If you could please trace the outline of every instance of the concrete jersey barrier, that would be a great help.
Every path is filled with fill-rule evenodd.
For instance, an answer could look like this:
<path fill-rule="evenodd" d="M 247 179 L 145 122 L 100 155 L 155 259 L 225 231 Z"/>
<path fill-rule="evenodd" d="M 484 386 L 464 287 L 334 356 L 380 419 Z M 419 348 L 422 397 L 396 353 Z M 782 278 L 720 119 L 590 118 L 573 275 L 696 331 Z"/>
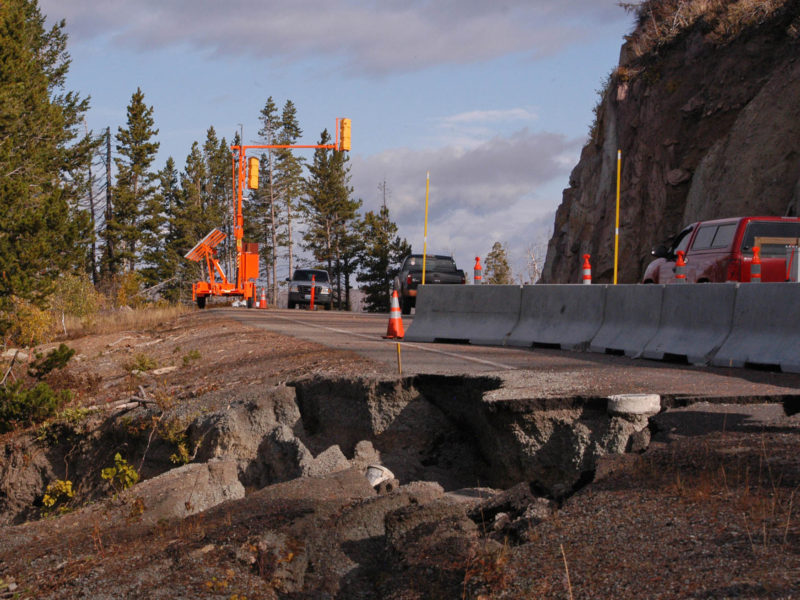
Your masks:
<path fill-rule="evenodd" d="M 508 334 L 516 324 L 520 312 L 521 288 L 517 285 L 425 285 L 418 289 L 414 320 L 405 333 L 404 340 L 413 342 L 464 341 L 478 345 L 503 345 Z"/>
<path fill-rule="evenodd" d="M 634 285 L 611 285 L 607 289 L 602 326 L 592 340 L 589 349 L 593 352 L 618 352 L 630 357 L 637 357 L 641 355 L 649 341 L 655 337 L 659 324 L 665 285 Z"/>
<path fill-rule="evenodd" d="M 658 330 L 655 336 L 646 345 L 643 352 L 644 358 L 661 360 L 669 357 L 686 358 L 691 364 L 706 364 L 718 349 L 722 346 L 731 330 L 736 292 L 739 283 L 703 283 L 687 285 L 665 285 Z"/>
<path fill-rule="evenodd" d="M 743 367 L 750 365 L 763 365 L 778 366 L 785 372 L 800 373 L 800 285 L 791 283 L 767 283 L 759 285 L 741 285 L 737 291 L 731 333 L 712 359 L 714 366 Z"/>
<path fill-rule="evenodd" d="M 602 325 L 607 285 L 581 285 L 557 284 L 555 285 L 532 285 L 523 287 L 519 322 L 506 340 L 508 346 L 529 347 L 539 344 L 559 347 L 568 350 L 585 350 Z"/>

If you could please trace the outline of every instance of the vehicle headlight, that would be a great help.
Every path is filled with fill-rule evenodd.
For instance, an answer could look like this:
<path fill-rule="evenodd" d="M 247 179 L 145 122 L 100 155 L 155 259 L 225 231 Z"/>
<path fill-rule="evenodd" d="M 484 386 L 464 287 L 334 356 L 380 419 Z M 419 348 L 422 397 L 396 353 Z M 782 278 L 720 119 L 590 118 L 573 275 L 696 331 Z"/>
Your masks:
<path fill-rule="evenodd" d="M 293 285 L 290 285 L 290 292 L 296 293 L 299 292 L 299 286 L 295 284 L 291 284 Z"/>
<path fill-rule="evenodd" d="M 323 294 L 330 294 L 331 291 L 329 287 L 321 287 L 320 289 L 320 293 Z"/>

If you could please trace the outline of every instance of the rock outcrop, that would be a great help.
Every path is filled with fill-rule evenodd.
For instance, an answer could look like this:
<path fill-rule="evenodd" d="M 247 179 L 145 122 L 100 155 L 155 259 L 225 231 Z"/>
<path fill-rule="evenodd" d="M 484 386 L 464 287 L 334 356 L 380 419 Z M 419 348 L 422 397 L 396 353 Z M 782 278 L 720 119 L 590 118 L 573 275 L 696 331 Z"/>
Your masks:
<path fill-rule="evenodd" d="M 592 254 L 594 282 L 611 282 L 613 274 L 617 160 L 617 150 L 621 150 L 621 185 L 619 283 L 637 283 L 650 259 L 649 249 L 693 221 L 741 215 L 800 215 L 800 2 L 793 0 L 718 2 L 651 0 L 637 6 L 638 25 L 622 47 L 619 65 L 611 74 L 596 111 L 598 116 L 558 209 L 541 281 L 548 283 L 578 283 L 582 253 Z"/>

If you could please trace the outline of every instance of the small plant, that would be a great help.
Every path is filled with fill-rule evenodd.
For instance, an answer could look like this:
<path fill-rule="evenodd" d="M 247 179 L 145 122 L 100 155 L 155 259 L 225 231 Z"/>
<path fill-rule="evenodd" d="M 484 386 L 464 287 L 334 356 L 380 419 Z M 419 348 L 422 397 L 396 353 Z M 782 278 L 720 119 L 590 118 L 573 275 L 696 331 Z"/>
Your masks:
<path fill-rule="evenodd" d="M 41 382 L 31 389 L 24 389 L 21 382 L 17 382 L 6 387 L 0 387 L 0 433 L 8 432 L 19 426 L 28 426 L 42 421 L 54 415 L 65 404 L 71 400 L 71 393 L 67 390 L 53 391 L 47 383 Z"/>
<path fill-rule="evenodd" d="M 36 353 L 36 358 L 29 369 L 28 374 L 38 380 L 41 380 L 48 375 L 51 371 L 64 368 L 75 353 L 75 350 L 62 343 L 57 349 L 53 349 L 45 357 L 40 353 Z"/>
<path fill-rule="evenodd" d="M 159 433 L 162 438 L 175 446 L 176 452 L 169 457 L 173 464 L 183 465 L 189 463 L 192 458 L 188 449 L 188 439 L 185 426 L 177 419 L 172 420 L 159 423 Z"/>
<path fill-rule="evenodd" d="M 151 357 L 143 353 L 138 353 L 134 358 L 132 362 L 128 365 L 128 371 L 139 371 L 144 372 L 152 370 L 157 367 L 157 362 Z"/>
<path fill-rule="evenodd" d="M 199 351 L 195 349 L 190 351 L 183 356 L 183 366 L 187 366 L 193 361 L 199 360 L 202 357 Z"/>
<path fill-rule="evenodd" d="M 139 475 L 135 468 L 129 464 L 118 452 L 114 457 L 114 466 L 105 468 L 101 472 L 102 479 L 107 480 L 112 488 L 117 494 L 131 487 L 137 483 L 139 479 Z"/>
<path fill-rule="evenodd" d="M 50 514 L 57 508 L 58 512 L 62 514 L 70 510 L 68 503 L 74 496 L 74 492 L 71 480 L 62 480 L 58 479 L 48 484 L 42 502 L 46 513 Z"/>

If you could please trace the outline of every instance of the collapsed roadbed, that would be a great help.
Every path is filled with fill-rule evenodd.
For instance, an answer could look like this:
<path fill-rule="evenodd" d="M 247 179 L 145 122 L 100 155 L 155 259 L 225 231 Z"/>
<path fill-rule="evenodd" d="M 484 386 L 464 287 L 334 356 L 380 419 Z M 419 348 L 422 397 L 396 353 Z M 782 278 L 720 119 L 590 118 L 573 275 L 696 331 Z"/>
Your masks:
<path fill-rule="evenodd" d="M 263 376 L 237 389 L 198 387 L 183 402 L 149 401 L 120 404 L 82 419 L 62 420 L 2 441 L 0 510 L 7 525 L 0 530 L 0 590 L 23 597 L 414 598 L 565 597 L 568 584 L 578 597 L 608 597 L 615 590 L 653 596 L 645 581 L 668 565 L 681 571 L 683 580 L 731 596 L 730 585 L 746 585 L 747 571 L 768 557 L 786 566 L 756 585 L 784 594 L 797 584 L 799 528 L 792 510 L 794 491 L 800 483 L 797 434 L 800 424 L 778 404 L 730 405 L 699 404 L 677 399 L 540 398 L 518 373 L 475 377 L 431 375 L 396 378 L 315 374 L 285 379 Z M 118 452 L 143 480 L 111 491 L 102 472 Z M 76 482 L 68 513 L 46 508 L 42 499 L 50 481 Z M 141 401 L 157 397 L 160 386 L 135 385 Z M 619 559 L 629 571 L 612 582 L 605 573 Z M 658 541 L 701 545 L 685 556 Z M 721 566 L 721 577 L 735 574 L 727 591 L 707 571 Z M 680 589 L 664 579 L 662 597 L 681 597 Z M 368 477 L 370 467 L 389 470 L 377 484 Z M 656 553 L 645 565 L 631 558 Z"/>

